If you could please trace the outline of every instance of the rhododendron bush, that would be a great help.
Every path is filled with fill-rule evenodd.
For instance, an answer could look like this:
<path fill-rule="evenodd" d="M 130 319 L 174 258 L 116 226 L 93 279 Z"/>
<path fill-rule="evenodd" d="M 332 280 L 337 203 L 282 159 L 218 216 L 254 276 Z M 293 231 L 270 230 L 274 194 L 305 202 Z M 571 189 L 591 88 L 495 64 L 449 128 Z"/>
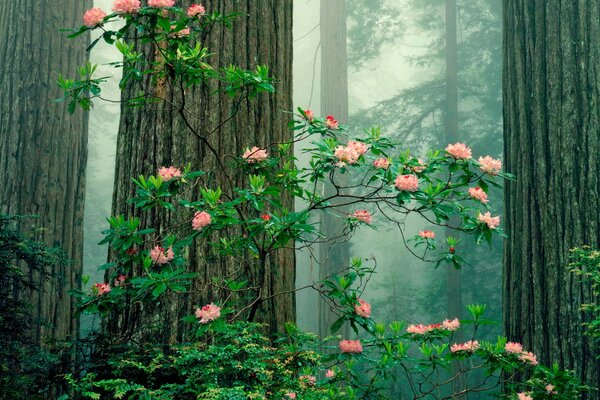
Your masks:
<path fill-rule="evenodd" d="M 91 291 L 72 290 L 82 311 L 114 317 L 134 303 L 142 306 L 161 301 L 166 296 L 187 296 L 196 274 L 185 258 L 194 243 L 203 242 L 220 258 L 239 257 L 258 266 L 259 276 L 237 276 L 206 283 L 221 288 L 222 297 L 209 299 L 186 318 L 193 342 L 147 350 L 126 341 L 126 351 L 113 354 L 82 376 L 69 378 L 77 394 L 84 397 L 171 398 L 265 398 L 331 399 L 386 398 L 386 382 L 401 373 L 412 398 L 452 398 L 452 382 L 460 378 L 452 373 L 452 363 L 459 363 L 459 375 L 469 375 L 471 371 L 485 370 L 485 380 L 461 389 L 465 392 L 493 391 L 504 383 L 514 397 L 572 399 L 578 389 L 568 373 L 538 365 L 535 355 L 501 338 L 495 343 L 480 342 L 475 335 L 483 321 L 483 307 L 471 306 L 472 321 L 462 321 L 452 318 L 432 324 L 409 325 L 399 322 L 377 323 L 371 319 L 371 306 L 363 294 L 377 263 L 356 259 L 343 271 L 312 285 L 326 299 L 338 317 L 331 330 L 334 335 L 346 321 L 358 336 L 327 340 L 328 354 L 321 354 L 319 341 L 289 325 L 287 334 L 277 339 L 263 337 L 255 320 L 262 297 L 264 266 L 274 253 L 290 247 L 308 247 L 317 242 L 349 239 L 357 229 L 368 229 L 383 221 L 397 225 L 399 238 L 415 256 L 438 267 L 460 268 L 464 260 L 457 239 L 450 237 L 440 242 L 428 228 L 409 238 L 404 226 L 407 216 L 420 216 L 424 224 L 441 226 L 472 235 L 476 242 L 491 241 L 494 235 L 502 235 L 500 218 L 488 206 L 488 187 L 512 176 L 501 171 L 501 162 L 483 154 L 476 160 L 466 143 L 454 143 L 419 158 L 385 136 L 380 128 L 367 129 L 363 135 L 350 137 L 333 115 L 320 117 L 312 111 L 299 108 L 288 125 L 294 136 L 289 142 L 238 149 L 233 159 L 214 153 L 228 181 L 219 186 L 206 177 L 213 174 L 185 165 L 165 165 L 132 180 L 138 192 L 131 201 L 140 213 L 170 213 L 169 224 L 156 229 L 142 226 L 140 218 L 111 217 L 102 243 L 109 243 L 112 261 L 100 267 L 108 272 L 106 282 L 95 283 Z M 274 90 L 266 66 L 249 72 L 233 67 L 222 70 L 209 65 L 209 50 L 203 47 L 202 38 L 219 23 L 230 24 L 234 16 L 208 12 L 198 3 L 185 10 L 166 0 L 147 1 L 148 7 L 138 1 L 117 0 L 110 15 L 97 8 L 86 13 L 83 26 L 73 36 L 94 28 L 104 30 L 99 39 L 116 45 L 124 56 L 121 86 L 150 74 L 156 82 L 166 79 L 185 89 L 212 78 L 226 82 L 223 90 L 232 96 L 251 96 Z M 71 107 L 91 108 L 93 100 L 100 99 L 102 78 L 93 78 L 94 66 L 82 67 L 80 80 L 59 79 Z M 343 220 L 345 228 L 338 238 L 324 238 L 314 220 L 323 211 Z M 141 56 L 126 40 L 128 31 L 134 28 L 145 43 L 154 45 L 161 56 L 152 62 L 141 63 Z M 299 143 L 310 159 L 307 166 L 298 165 L 292 144 Z M 117 31 L 106 30 L 103 25 L 116 18 L 124 18 L 125 26 Z M 301 199 L 295 211 L 282 206 L 281 198 Z M 466 323 L 470 329 L 469 339 L 458 342 L 456 336 Z M 131 100 L 132 104 L 163 99 L 146 95 Z M 321 189 L 326 182 L 334 187 L 333 195 L 324 195 Z M 189 123 L 185 124 L 203 144 L 210 145 Z M 182 105 L 175 117 L 186 118 Z"/>

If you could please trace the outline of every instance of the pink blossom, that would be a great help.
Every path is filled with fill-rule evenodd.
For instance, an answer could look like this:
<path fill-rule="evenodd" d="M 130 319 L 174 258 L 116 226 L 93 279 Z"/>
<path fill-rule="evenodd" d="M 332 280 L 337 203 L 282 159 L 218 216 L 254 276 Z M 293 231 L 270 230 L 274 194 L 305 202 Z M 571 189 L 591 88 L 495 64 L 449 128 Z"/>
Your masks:
<path fill-rule="evenodd" d="M 398 190 L 405 191 L 414 192 L 418 190 L 419 184 L 418 179 L 416 175 L 398 175 L 395 180 L 395 186 Z"/>
<path fill-rule="evenodd" d="M 141 8 L 140 0 L 115 0 L 114 5 L 113 3 L 112 11 L 119 13 L 123 13 L 134 14 Z"/>
<path fill-rule="evenodd" d="M 489 156 L 479 157 L 478 161 L 480 165 L 481 170 L 485 173 L 492 175 L 497 175 L 501 172 L 502 166 L 502 161 L 497 159 L 493 159 L 493 158 Z"/>
<path fill-rule="evenodd" d="M 171 261 L 174 257 L 174 253 L 170 246 L 165 253 L 165 249 L 159 246 L 155 246 L 150 252 L 150 256 L 153 262 L 158 265 L 162 265 L 166 264 Z"/>
<path fill-rule="evenodd" d="M 536 356 L 531 352 L 524 352 L 519 355 L 519 360 L 528 363 L 532 365 L 537 365 L 538 363 Z"/>
<path fill-rule="evenodd" d="M 555 389 L 555 386 L 551 384 L 549 384 L 545 386 L 545 388 L 548 394 L 557 394 L 557 391 L 553 390 Z"/>
<path fill-rule="evenodd" d="M 266 150 L 259 148 L 255 146 L 250 149 L 247 149 L 242 156 L 242 157 L 246 162 L 250 164 L 255 163 L 259 163 L 267 159 L 268 158 L 268 154 Z"/>
<path fill-rule="evenodd" d="M 294 392 L 289 392 L 284 395 L 284 396 L 288 397 L 290 399 L 296 399 L 296 393 Z"/>
<path fill-rule="evenodd" d="M 197 17 L 201 16 L 205 14 L 205 8 L 200 4 L 193 4 L 188 8 L 187 13 L 188 17 Z"/>
<path fill-rule="evenodd" d="M 175 167 L 171 166 L 169 167 L 161 167 L 158 172 L 158 174 L 162 179 L 162 180 L 166 182 L 171 180 L 175 178 L 180 178 L 182 175 L 181 170 Z"/>
<path fill-rule="evenodd" d="M 472 156 L 471 149 L 463 143 L 457 142 L 457 143 L 448 145 L 445 150 L 452 156 L 456 159 L 470 159 Z"/>
<path fill-rule="evenodd" d="M 443 329 L 450 331 L 456 331 L 460 326 L 460 321 L 457 319 L 459 318 L 456 318 L 452 320 L 447 319 L 443 321 L 442 326 Z"/>
<path fill-rule="evenodd" d="M 328 369 L 326 372 L 325 377 L 328 378 L 334 378 L 336 374 L 335 373 L 332 369 Z"/>
<path fill-rule="evenodd" d="M 338 121 L 331 115 L 330 115 L 326 117 L 325 125 L 326 123 L 327 128 L 333 130 L 338 129 L 339 125 L 338 126 Z"/>
<path fill-rule="evenodd" d="M 217 306 L 212 303 L 206 305 L 201 308 L 197 308 L 195 312 L 195 316 L 200 319 L 200 323 L 204 324 L 212 321 L 220 317 L 221 308 Z"/>
<path fill-rule="evenodd" d="M 371 224 L 372 220 L 372 217 L 368 210 L 357 210 L 353 212 L 353 217 L 364 223 Z"/>
<path fill-rule="evenodd" d="M 262 220 L 266 222 L 269 222 L 271 220 L 271 216 L 268 214 L 262 214 L 261 217 Z"/>
<path fill-rule="evenodd" d="M 128 278 L 124 275 L 120 275 L 115 279 L 114 284 L 115 287 L 120 287 L 125 286 L 125 280 Z"/>
<path fill-rule="evenodd" d="M 173 7 L 175 2 L 174 0 L 148 0 L 148 6 L 158 8 Z"/>
<path fill-rule="evenodd" d="M 433 231 L 429 230 L 423 230 L 419 232 L 419 236 L 424 239 L 433 239 L 435 238 L 435 234 Z"/>
<path fill-rule="evenodd" d="M 347 142 L 347 147 L 351 149 L 354 149 L 359 155 L 363 155 L 367 152 L 368 148 L 367 144 L 365 143 L 352 140 L 351 140 Z"/>
<path fill-rule="evenodd" d="M 300 381 L 305 383 L 305 384 L 310 386 L 314 386 L 316 382 L 316 377 L 311 375 L 303 375 L 299 377 L 299 379 Z"/>
<path fill-rule="evenodd" d="M 360 340 L 341 340 L 339 344 L 340 351 L 343 353 L 362 353 L 363 349 Z"/>
<path fill-rule="evenodd" d="M 523 348 L 521 344 L 520 343 L 512 342 L 507 342 L 505 346 L 505 350 L 507 353 L 520 354 L 523 352 Z"/>
<path fill-rule="evenodd" d="M 523 392 L 517 394 L 518 398 L 518 400 L 533 400 L 533 397 Z"/>
<path fill-rule="evenodd" d="M 482 188 L 478 187 L 473 187 L 475 188 L 469 188 L 468 192 L 471 197 L 475 199 L 480 201 L 481 203 L 486 204 L 488 203 L 488 197 L 486 193 L 484 192 Z"/>
<path fill-rule="evenodd" d="M 190 30 L 189 26 L 178 31 L 173 31 L 170 35 L 170 37 L 177 38 L 186 37 L 184 36 L 189 36 L 190 32 Z M 172 30 L 175 30 L 177 26 L 176 24 L 173 24 L 171 27 Z"/>
<path fill-rule="evenodd" d="M 92 28 L 102 23 L 104 18 L 107 14 L 103 10 L 99 8 L 92 8 L 85 12 L 83 16 L 84 25 L 88 27 Z"/>
<path fill-rule="evenodd" d="M 377 159 L 373 162 L 373 166 L 378 169 L 383 169 L 387 170 L 388 169 L 390 164 L 390 160 L 388 158 L 382 157 Z"/>
<path fill-rule="evenodd" d="M 418 159 L 418 161 L 419 165 L 415 166 L 412 167 L 412 170 L 417 173 L 419 173 L 425 170 L 427 167 L 421 159 Z"/>
<path fill-rule="evenodd" d="M 371 314 L 371 305 L 367 302 L 361 299 L 357 299 L 357 300 L 359 304 L 355 304 L 354 306 L 354 310 L 356 314 L 364 318 L 369 318 Z"/>
<path fill-rule="evenodd" d="M 312 122 L 314 119 L 314 112 L 312 110 L 308 109 L 306 109 L 305 111 L 304 109 L 304 114 L 307 121 Z"/>
<path fill-rule="evenodd" d="M 431 324 L 429 325 L 418 324 L 416 325 L 412 324 L 407 327 L 407 333 L 419 335 L 423 335 L 435 329 L 436 329 L 436 325 Z"/>
<path fill-rule="evenodd" d="M 347 162 L 347 164 L 355 164 L 360 156 L 357 151 L 353 148 L 348 147 L 344 146 L 338 146 L 335 151 L 334 155 L 339 161 L 337 165 L 341 167 L 345 166 Z"/>
<path fill-rule="evenodd" d="M 494 229 L 498 227 L 500 224 L 500 216 L 492 217 L 490 212 L 486 212 L 486 213 L 478 215 L 478 219 L 481 223 L 485 223 L 490 229 Z"/>
<path fill-rule="evenodd" d="M 211 217 L 210 214 L 205 211 L 201 211 L 203 212 L 196 212 L 192 221 L 192 229 L 198 231 L 202 230 L 206 226 L 210 225 L 211 221 Z"/>
<path fill-rule="evenodd" d="M 469 341 L 462 344 L 458 344 L 456 343 L 451 346 L 451 352 L 454 353 L 462 351 L 467 352 L 473 352 L 479 348 L 479 344 L 476 340 L 474 341 Z"/>
<path fill-rule="evenodd" d="M 109 284 L 107 283 L 96 283 L 93 288 L 93 292 L 98 296 L 101 296 L 111 291 L 111 288 Z"/>

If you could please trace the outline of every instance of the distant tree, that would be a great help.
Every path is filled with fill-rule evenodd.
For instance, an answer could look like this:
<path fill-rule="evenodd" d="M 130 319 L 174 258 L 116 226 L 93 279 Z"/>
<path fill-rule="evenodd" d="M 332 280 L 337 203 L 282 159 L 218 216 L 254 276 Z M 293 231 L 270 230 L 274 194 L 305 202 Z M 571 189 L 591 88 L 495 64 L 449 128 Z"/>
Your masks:
<path fill-rule="evenodd" d="M 505 188 L 507 229 L 509 234 L 504 253 L 504 328 L 509 339 L 522 342 L 536 353 L 543 363 L 556 359 L 562 367 L 573 369 L 586 384 L 599 388 L 598 350 L 583 333 L 582 323 L 588 317 L 580 309 L 580 304 L 593 302 L 590 287 L 568 271 L 569 249 L 586 245 L 596 248 L 600 245 L 600 84 L 600 2 L 575 0 L 566 2 L 554 0 L 542 1 L 504 0 L 504 56 L 503 87 L 505 155 L 507 169 L 518 177 L 518 181 L 507 184 Z M 597 391 L 588 398 L 599 398 Z"/>
<path fill-rule="evenodd" d="M 0 1 L 0 35 L 4 43 L 0 47 L 0 164 L 4 173 L 0 193 L 0 213 L 39 215 L 36 225 L 44 227 L 35 237 L 52 246 L 58 245 L 63 248 L 70 263 L 60 263 L 53 266 L 51 272 L 61 279 L 43 280 L 41 274 L 27 264 L 22 264 L 24 274 L 29 277 L 30 283 L 36 290 L 15 282 L 13 289 L 16 297 L 32 305 L 30 336 L 34 343 L 77 338 L 79 326 L 74 307 L 75 302 L 67 293 L 68 289 L 80 286 L 82 266 L 84 190 L 87 153 L 87 115 L 79 110 L 69 119 L 66 105 L 51 102 L 60 96 L 60 90 L 55 83 L 60 72 L 74 76 L 78 65 L 86 64 L 89 35 L 84 35 L 76 40 L 69 40 L 61 29 L 81 25 L 83 12 L 93 4 L 90 0 L 70 0 L 55 4 L 26 1 Z M 28 226 L 23 222 L 19 228 L 27 230 Z"/>

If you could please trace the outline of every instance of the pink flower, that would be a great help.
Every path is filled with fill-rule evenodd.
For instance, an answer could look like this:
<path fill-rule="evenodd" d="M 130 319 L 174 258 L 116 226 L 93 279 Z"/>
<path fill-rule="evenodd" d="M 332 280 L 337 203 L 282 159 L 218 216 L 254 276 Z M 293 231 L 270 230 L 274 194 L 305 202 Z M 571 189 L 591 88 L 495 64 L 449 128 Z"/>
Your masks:
<path fill-rule="evenodd" d="M 116 287 L 120 287 L 125 286 L 125 280 L 128 278 L 124 275 L 120 275 L 115 279 L 114 286 Z"/>
<path fill-rule="evenodd" d="M 398 175 L 395 180 L 395 186 L 398 190 L 405 191 L 414 192 L 418 190 L 419 184 L 418 179 L 416 175 Z"/>
<path fill-rule="evenodd" d="M 497 175 L 501 172 L 502 166 L 502 161 L 493 158 L 489 156 L 479 157 L 478 161 L 480 165 L 481 170 L 485 173 L 492 175 Z"/>
<path fill-rule="evenodd" d="M 341 340 L 339 344 L 340 351 L 343 353 L 356 353 L 354 354 L 362 353 L 363 349 L 360 340 Z"/>
<path fill-rule="evenodd" d="M 490 229 L 494 229 L 498 227 L 500 224 L 500 216 L 492 217 L 489 211 L 484 214 L 480 214 L 478 215 L 478 219 L 481 223 L 485 223 Z"/>
<path fill-rule="evenodd" d="M 437 328 L 436 327 L 436 326 L 432 324 L 428 325 L 418 324 L 416 325 L 412 324 L 407 327 L 407 333 L 419 335 L 423 335 Z"/>
<path fill-rule="evenodd" d="M 210 225 L 211 221 L 211 217 L 209 213 L 203 211 L 201 212 L 196 212 L 192 221 L 192 229 L 198 231 L 202 230 L 206 226 Z"/>
<path fill-rule="evenodd" d="M 314 386 L 316 382 L 316 377 L 311 375 L 303 375 L 299 377 L 299 380 L 307 385 L 312 386 Z"/>
<path fill-rule="evenodd" d="M 545 388 L 548 394 L 557 394 L 557 391 L 553 390 L 555 389 L 555 386 L 551 384 L 547 384 Z"/>
<path fill-rule="evenodd" d="M 290 399 L 296 399 L 296 393 L 294 392 L 288 392 L 290 393 L 286 393 L 284 396 L 288 397 Z"/>
<path fill-rule="evenodd" d="M 354 150 L 360 155 L 364 155 L 367 152 L 368 148 L 366 143 L 360 142 L 352 140 L 351 140 L 347 142 L 347 147 Z"/>
<path fill-rule="evenodd" d="M 508 353 L 516 354 L 520 354 L 523 352 L 523 348 L 521 344 L 520 343 L 512 342 L 508 342 L 505 346 L 505 351 Z"/>
<path fill-rule="evenodd" d="M 172 166 L 168 167 L 161 167 L 158 172 L 158 174 L 162 179 L 162 180 L 166 182 L 171 180 L 175 178 L 180 178 L 182 175 L 181 170 Z"/>
<path fill-rule="evenodd" d="M 328 378 L 334 378 L 335 376 L 336 375 L 334 371 L 330 369 L 329 368 L 326 372 L 325 377 Z"/>
<path fill-rule="evenodd" d="M 269 222 L 271 220 L 271 216 L 268 214 L 262 214 L 261 217 L 262 220 L 266 222 Z"/>
<path fill-rule="evenodd" d="M 346 166 L 346 163 L 351 164 L 355 164 L 360 156 L 357 151 L 353 148 L 348 147 L 344 146 L 338 146 L 335 151 L 334 156 L 340 161 L 336 164 L 341 167 Z"/>
<path fill-rule="evenodd" d="M 450 331 L 456 331 L 460 326 L 460 321 L 456 318 L 452 320 L 447 319 L 443 321 L 442 326 L 443 329 Z"/>
<path fill-rule="evenodd" d="M 533 400 L 533 398 L 529 395 L 523 392 L 517 394 L 518 398 L 518 400 Z"/>
<path fill-rule="evenodd" d="M 479 348 L 479 344 L 477 340 L 473 341 L 469 341 L 462 344 L 458 344 L 456 343 L 452 345 L 450 349 L 452 353 L 461 352 L 463 351 L 472 353 L 473 352 Z"/>
<path fill-rule="evenodd" d="M 417 173 L 419 173 L 425 170 L 427 167 L 421 159 L 418 159 L 418 161 L 419 165 L 415 166 L 412 167 L 412 170 Z"/>
<path fill-rule="evenodd" d="M 187 13 L 188 17 L 197 17 L 201 16 L 205 14 L 205 8 L 200 4 L 193 4 L 188 8 Z"/>
<path fill-rule="evenodd" d="M 92 289 L 94 293 L 98 296 L 101 296 L 111 291 L 111 286 L 107 283 L 96 283 Z"/>
<path fill-rule="evenodd" d="M 153 262 L 157 265 L 162 265 L 166 264 L 171 261 L 174 257 L 173 249 L 170 246 L 165 253 L 165 249 L 159 246 L 155 246 L 150 252 L 150 256 Z"/>
<path fill-rule="evenodd" d="M 306 120 L 310 122 L 312 122 L 314 119 L 314 112 L 312 110 L 308 109 L 304 110 L 304 115 Z"/>
<path fill-rule="evenodd" d="M 158 8 L 173 7 L 175 2 L 174 0 L 148 0 L 148 6 Z"/>
<path fill-rule="evenodd" d="M 92 28 L 102 23 L 104 18 L 107 14 L 103 10 L 99 8 L 93 8 L 85 12 L 83 16 L 84 25 Z"/>
<path fill-rule="evenodd" d="M 123 13 L 134 14 L 141 8 L 140 0 L 115 0 L 114 5 L 113 3 L 112 11 L 119 13 Z"/>
<path fill-rule="evenodd" d="M 435 234 L 433 231 L 429 230 L 424 230 L 419 232 L 419 236 L 424 239 L 433 239 L 435 238 Z"/>
<path fill-rule="evenodd" d="M 357 299 L 359 304 L 355 304 L 354 306 L 354 310 L 356 314 L 364 318 L 369 318 L 371 314 L 371 305 L 367 302 L 361 299 Z"/>
<path fill-rule="evenodd" d="M 197 308 L 195 312 L 195 316 L 200 319 L 200 323 L 204 324 L 212 321 L 220 317 L 221 308 L 217 306 L 212 303 L 206 305 L 201 308 Z"/>
<path fill-rule="evenodd" d="M 468 192 L 471 197 L 475 199 L 480 201 L 481 203 L 486 204 L 488 203 L 488 197 L 486 193 L 484 192 L 482 188 L 478 187 L 473 187 L 475 188 L 469 188 Z"/>
<path fill-rule="evenodd" d="M 531 352 L 524 352 L 519 356 L 519 360 L 528 363 L 532 365 L 537 365 L 538 363 L 536 356 Z"/>
<path fill-rule="evenodd" d="M 373 166 L 378 169 L 383 169 L 387 170 L 388 169 L 390 164 L 390 160 L 384 157 L 382 157 L 377 159 L 373 162 Z"/>
<path fill-rule="evenodd" d="M 250 149 L 247 149 L 242 156 L 242 157 L 246 162 L 250 164 L 255 163 L 259 163 L 267 159 L 268 157 L 268 153 L 263 149 L 259 148 L 255 146 Z"/>
<path fill-rule="evenodd" d="M 368 210 L 357 210 L 353 213 L 353 217 L 364 223 L 371 224 L 372 220 L 372 217 Z"/>
<path fill-rule="evenodd" d="M 463 143 L 457 142 L 457 143 L 448 145 L 445 150 L 452 156 L 456 159 L 470 159 L 472 156 L 471 149 Z"/>
<path fill-rule="evenodd" d="M 330 115 L 326 117 L 326 119 L 325 123 L 328 129 L 332 129 L 333 130 L 338 129 L 338 121 L 331 115 Z"/>
<path fill-rule="evenodd" d="M 184 36 L 189 36 L 190 32 L 190 30 L 189 26 L 178 31 L 175 31 L 170 34 L 170 37 L 177 38 L 186 37 Z M 171 27 L 172 30 L 175 30 L 177 25 L 175 24 L 174 23 Z"/>

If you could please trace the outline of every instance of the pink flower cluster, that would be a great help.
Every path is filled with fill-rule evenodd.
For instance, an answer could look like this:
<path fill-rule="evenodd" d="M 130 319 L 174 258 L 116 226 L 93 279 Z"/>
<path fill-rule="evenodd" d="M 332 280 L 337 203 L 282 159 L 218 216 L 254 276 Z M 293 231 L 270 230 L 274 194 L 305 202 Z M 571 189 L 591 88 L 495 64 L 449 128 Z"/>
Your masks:
<path fill-rule="evenodd" d="M 507 353 L 518 354 L 522 353 L 523 352 L 523 348 L 521 344 L 520 343 L 512 342 L 508 342 L 505 346 L 505 350 Z"/>
<path fill-rule="evenodd" d="M 492 217 L 490 212 L 486 212 L 486 213 L 478 215 L 478 220 L 479 222 L 487 224 L 487 225 L 490 229 L 494 229 L 498 227 L 500 224 L 500 216 Z"/>
<path fill-rule="evenodd" d="M 141 7 L 140 0 L 115 0 L 115 1 L 111 10 L 117 13 L 121 13 L 134 14 L 138 12 Z"/>
<path fill-rule="evenodd" d="M 83 17 L 84 25 L 92 28 L 102 23 L 104 18 L 107 14 L 103 10 L 99 8 L 92 8 L 84 13 Z"/>
<path fill-rule="evenodd" d="M 174 256 L 174 252 L 170 246 L 165 253 L 165 249 L 159 246 L 155 246 L 150 252 L 150 256 L 153 262 L 157 265 L 163 265 L 168 263 L 173 260 Z"/>
<path fill-rule="evenodd" d="M 173 0 L 148 0 L 148 6 L 158 8 L 174 7 L 175 1 Z"/>
<path fill-rule="evenodd" d="M 519 360 L 528 363 L 532 365 L 536 365 L 538 364 L 537 357 L 531 352 L 524 352 L 520 355 L 519 356 Z"/>
<path fill-rule="evenodd" d="M 328 378 L 334 378 L 336 374 L 332 369 L 328 369 L 326 372 L 325 377 Z"/>
<path fill-rule="evenodd" d="M 341 340 L 339 344 L 340 351 L 343 353 L 356 353 L 354 354 L 362 353 L 363 349 L 360 340 Z"/>
<path fill-rule="evenodd" d="M 303 375 L 299 377 L 299 380 L 309 386 L 314 386 L 316 382 L 316 377 L 311 375 Z"/>
<path fill-rule="evenodd" d="M 524 392 L 521 392 L 517 394 L 518 400 L 533 400 L 533 397 Z"/>
<path fill-rule="evenodd" d="M 285 396 L 289 399 L 296 399 L 296 393 L 294 392 L 289 392 L 284 395 Z"/>
<path fill-rule="evenodd" d="M 361 299 L 357 299 L 358 303 L 354 305 L 354 310 L 356 314 L 364 318 L 369 318 L 371 314 L 371 305 L 367 302 Z"/>
<path fill-rule="evenodd" d="M 109 284 L 107 283 L 96 283 L 93 288 L 94 293 L 98 296 L 101 296 L 111 291 L 111 288 Z"/>
<path fill-rule="evenodd" d="M 338 129 L 339 125 L 337 120 L 331 115 L 330 115 L 326 117 L 325 123 L 328 129 L 329 129 L 333 130 Z"/>
<path fill-rule="evenodd" d="M 266 150 L 259 148 L 255 146 L 250 149 L 248 149 L 243 153 L 242 157 L 247 163 L 251 164 L 255 163 L 259 163 L 267 159 L 268 158 L 268 154 Z"/>
<path fill-rule="evenodd" d="M 475 199 L 480 201 L 481 203 L 486 204 L 488 203 L 488 198 L 487 193 L 485 193 L 481 187 L 475 187 L 473 188 L 469 188 L 468 192 L 471 197 Z"/>
<path fill-rule="evenodd" d="M 479 344 L 477 340 L 473 341 L 469 341 L 461 344 L 456 343 L 452 345 L 450 349 L 452 353 L 461 352 L 467 352 L 471 353 L 479 349 Z"/>
<path fill-rule="evenodd" d="M 337 166 L 343 167 L 347 164 L 355 164 L 358 160 L 360 156 L 357 151 L 352 148 L 345 146 L 338 146 L 335 150 L 334 155 L 338 160 Z"/>
<path fill-rule="evenodd" d="M 312 110 L 308 109 L 304 110 L 303 110 L 305 118 L 307 121 L 312 122 L 314 119 L 314 113 Z"/>
<path fill-rule="evenodd" d="M 435 238 L 435 234 L 433 231 L 429 230 L 423 230 L 419 232 L 419 236 L 424 239 L 433 239 Z"/>
<path fill-rule="evenodd" d="M 364 223 L 371 224 L 372 220 L 372 215 L 366 210 L 357 210 L 353 212 L 353 217 Z"/>
<path fill-rule="evenodd" d="M 419 173 L 425 170 L 427 167 L 424 162 L 420 159 L 418 159 L 418 161 L 419 165 L 415 166 L 414 166 L 411 168 L 414 172 Z"/>
<path fill-rule="evenodd" d="M 192 18 L 193 17 L 198 17 L 204 15 L 206 11 L 204 7 L 200 4 L 193 4 L 188 8 L 187 13 L 188 17 Z"/>
<path fill-rule="evenodd" d="M 403 191 L 414 192 L 418 190 L 419 184 L 417 176 L 412 174 L 410 175 L 400 175 L 396 177 L 395 182 L 395 186 L 398 190 Z"/>
<path fill-rule="evenodd" d="M 124 275 L 120 275 L 115 279 L 114 284 L 114 286 L 117 287 L 121 287 L 125 286 L 125 280 L 128 278 Z"/>
<path fill-rule="evenodd" d="M 175 178 L 180 178 L 182 175 L 181 170 L 175 167 L 171 166 L 169 167 L 161 167 L 158 172 L 158 174 L 162 179 L 162 180 L 166 182 L 171 180 Z"/>
<path fill-rule="evenodd" d="M 521 344 L 514 342 L 508 342 L 505 346 L 505 350 L 507 353 L 514 354 L 518 355 L 519 360 L 526 362 L 532 365 L 538 365 L 537 358 L 532 352 L 525 352 Z"/>
<path fill-rule="evenodd" d="M 453 157 L 458 160 L 459 159 L 468 159 L 472 158 L 472 153 L 470 148 L 463 143 L 457 142 L 457 143 L 448 145 L 445 150 Z"/>
<path fill-rule="evenodd" d="M 443 321 L 442 326 L 443 329 L 450 331 L 455 331 L 459 329 L 460 325 L 460 321 L 456 318 L 452 320 L 447 319 Z"/>
<path fill-rule="evenodd" d="M 485 173 L 492 175 L 497 175 L 501 172 L 502 166 L 502 161 L 493 158 L 489 156 L 479 157 L 478 161 L 480 165 L 481 170 Z"/>
<path fill-rule="evenodd" d="M 192 229 L 198 231 L 202 230 L 206 226 L 210 225 L 212 219 L 211 218 L 210 214 L 205 211 L 201 211 L 203 212 L 196 212 L 192 221 Z"/>
<path fill-rule="evenodd" d="M 201 308 L 197 308 L 195 312 L 196 318 L 200 319 L 200 323 L 204 324 L 215 320 L 220 317 L 221 308 L 211 303 L 206 305 Z"/>
<path fill-rule="evenodd" d="M 377 159 L 373 162 L 373 166 L 378 169 L 382 169 L 386 170 L 388 169 L 390 165 L 390 161 L 388 158 L 382 157 Z"/>
<path fill-rule="evenodd" d="M 363 155 L 367 153 L 368 148 L 367 144 L 362 142 L 351 140 L 349 140 L 346 147 L 354 149 L 359 155 Z"/>
<path fill-rule="evenodd" d="M 456 318 L 453 320 L 446 319 L 442 323 L 425 325 L 423 324 L 418 324 L 416 325 L 412 324 L 407 327 L 407 333 L 418 335 L 423 335 L 436 330 L 456 331 L 460 326 L 460 321 Z"/>

